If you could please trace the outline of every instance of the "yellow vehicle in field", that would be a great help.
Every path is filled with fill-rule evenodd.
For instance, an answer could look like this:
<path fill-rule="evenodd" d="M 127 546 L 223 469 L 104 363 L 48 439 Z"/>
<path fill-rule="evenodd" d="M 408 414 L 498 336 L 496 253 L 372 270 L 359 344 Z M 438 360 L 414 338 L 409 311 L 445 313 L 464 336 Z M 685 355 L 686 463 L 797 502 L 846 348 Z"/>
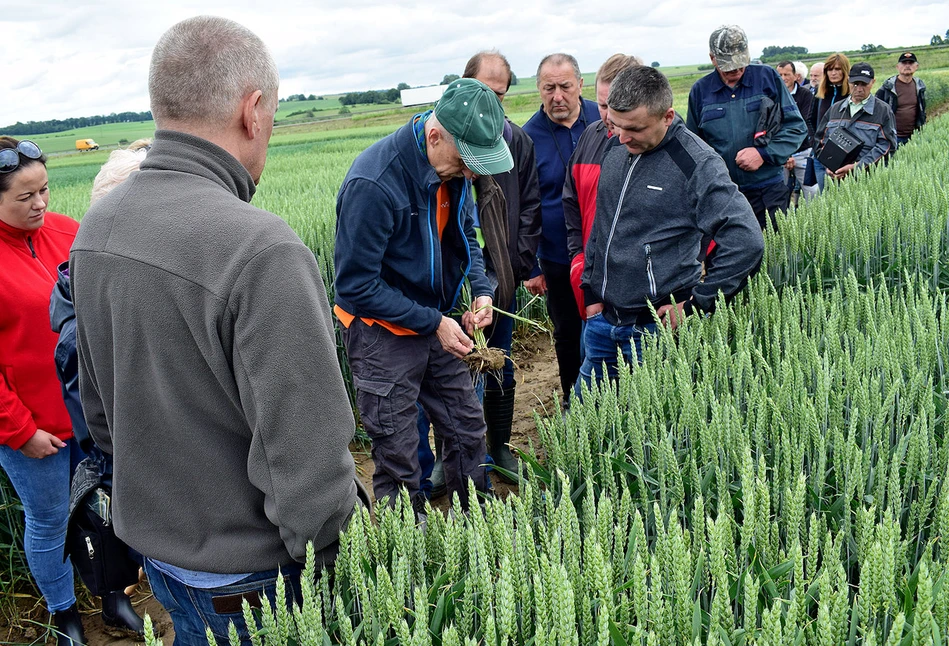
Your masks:
<path fill-rule="evenodd" d="M 85 151 L 98 150 L 99 146 L 93 139 L 89 138 L 75 140 L 75 146 L 76 150 L 81 151 Z"/>

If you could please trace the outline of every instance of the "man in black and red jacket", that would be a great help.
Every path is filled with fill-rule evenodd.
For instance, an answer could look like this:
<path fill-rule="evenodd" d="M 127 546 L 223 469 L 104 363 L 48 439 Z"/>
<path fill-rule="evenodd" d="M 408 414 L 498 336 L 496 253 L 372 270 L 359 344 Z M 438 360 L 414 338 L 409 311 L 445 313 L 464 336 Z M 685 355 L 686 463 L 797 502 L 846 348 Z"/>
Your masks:
<path fill-rule="evenodd" d="M 608 146 L 611 135 L 606 116 L 610 85 L 617 75 L 626 68 L 643 64 L 642 60 L 635 56 L 618 53 L 608 58 L 598 70 L 595 82 L 596 98 L 601 120 L 592 124 L 583 132 L 569 161 L 563 189 L 563 209 L 567 232 L 567 245 L 570 262 L 570 282 L 582 319 L 586 318 L 584 299 L 580 286 L 580 279 L 584 264 L 584 248 L 590 234 L 596 209 L 596 197 L 600 171 L 600 163 Z"/>

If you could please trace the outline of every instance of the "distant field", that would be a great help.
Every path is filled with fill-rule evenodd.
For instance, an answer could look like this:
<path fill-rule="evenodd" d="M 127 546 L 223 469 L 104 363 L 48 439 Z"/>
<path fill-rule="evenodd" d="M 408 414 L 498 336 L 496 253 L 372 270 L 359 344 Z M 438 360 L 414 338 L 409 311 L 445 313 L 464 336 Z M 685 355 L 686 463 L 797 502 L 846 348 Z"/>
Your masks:
<path fill-rule="evenodd" d="M 29 136 L 47 153 L 75 152 L 75 140 L 83 138 L 93 138 L 102 147 L 116 147 L 122 139 L 130 142 L 140 138 L 154 136 L 154 121 L 110 124 L 81 128 L 57 133 Z"/>
<path fill-rule="evenodd" d="M 408 116 L 421 108 L 402 108 L 394 104 L 351 106 L 352 115 L 339 115 L 338 95 L 319 100 L 286 102 L 280 104 L 275 120 L 277 126 L 271 141 L 272 147 L 331 140 L 384 136 L 406 121 Z M 76 153 L 74 147 L 75 139 L 93 137 L 103 149 L 117 148 L 121 140 L 133 141 L 138 138 L 152 136 L 154 132 L 154 122 L 103 125 L 32 137 L 45 151 L 58 156 L 68 152 L 63 161 L 56 159 L 56 168 L 78 164 L 102 165 L 106 157 L 106 153 Z M 929 99 L 933 104 L 949 94 L 947 79 L 949 75 L 949 48 L 916 48 L 920 62 L 920 77 L 930 84 Z M 538 108 L 541 102 L 533 77 L 520 78 L 518 85 L 512 86 L 504 103 L 505 111 L 513 122 L 523 125 Z M 669 76 L 675 98 L 674 107 L 682 116 L 686 116 L 688 91 L 693 83 L 709 71 L 697 71 L 698 65 L 662 67 L 658 68 Z M 878 83 L 896 71 L 892 52 L 882 54 L 852 55 L 852 63 L 860 60 L 869 62 L 876 68 Z M 583 96 L 595 100 L 594 73 L 585 73 Z M 313 118 L 305 115 L 312 110 Z"/>

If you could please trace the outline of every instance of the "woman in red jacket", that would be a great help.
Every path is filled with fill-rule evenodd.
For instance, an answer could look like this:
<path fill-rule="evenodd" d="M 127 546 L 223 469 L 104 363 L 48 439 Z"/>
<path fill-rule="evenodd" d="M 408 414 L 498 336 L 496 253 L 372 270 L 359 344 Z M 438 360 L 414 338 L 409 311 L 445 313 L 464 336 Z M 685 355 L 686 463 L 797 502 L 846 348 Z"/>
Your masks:
<path fill-rule="evenodd" d="M 60 635 L 59 644 L 86 643 L 77 609 L 71 561 L 63 559 L 72 468 L 82 453 L 73 439 L 70 418 L 65 407 L 54 363 L 54 350 L 59 337 L 50 329 L 49 310 L 50 296 L 57 277 L 57 265 L 67 258 L 79 224 L 71 218 L 46 211 L 49 195 L 45 156 L 35 143 L 0 136 L 0 465 L 11 481 L 23 505 L 26 515 L 24 546 L 30 570 L 47 604 Z"/>

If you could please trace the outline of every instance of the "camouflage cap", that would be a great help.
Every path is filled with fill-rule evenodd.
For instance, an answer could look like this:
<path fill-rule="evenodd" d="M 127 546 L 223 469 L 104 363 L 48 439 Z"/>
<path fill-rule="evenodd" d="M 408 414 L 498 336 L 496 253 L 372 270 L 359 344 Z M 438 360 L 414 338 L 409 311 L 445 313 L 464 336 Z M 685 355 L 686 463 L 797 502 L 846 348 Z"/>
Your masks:
<path fill-rule="evenodd" d="M 727 72 L 746 67 L 750 64 L 749 46 L 747 37 L 742 28 L 736 25 L 724 25 L 712 32 L 709 41 L 710 52 L 715 58 L 717 68 L 722 72 Z"/>

